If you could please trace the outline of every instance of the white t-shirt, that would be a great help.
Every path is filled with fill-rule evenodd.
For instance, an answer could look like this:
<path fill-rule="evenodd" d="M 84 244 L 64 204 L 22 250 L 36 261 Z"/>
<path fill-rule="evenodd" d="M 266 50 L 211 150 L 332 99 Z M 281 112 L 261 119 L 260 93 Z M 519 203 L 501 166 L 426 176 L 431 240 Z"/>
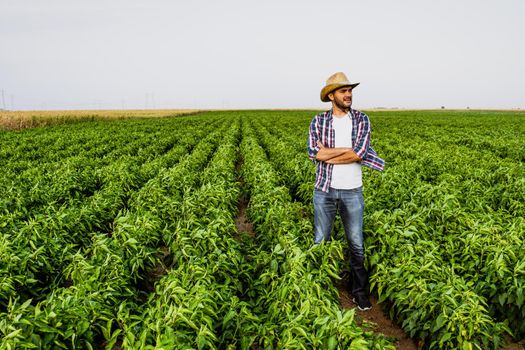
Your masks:
<path fill-rule="evenodd" d="M 335 164 L 333 167 L 332 177 L 330 186 L 337 189 L 353 189 L 362 186 L 362 173 L 361 164 L 357 162 L 349 164 Z M 333 126 L 335 134 L 335 147 L 353 147 L 352 142 L 352 125 L 351 116 L 348 114 L 342 117 L 333 116 Z"/>

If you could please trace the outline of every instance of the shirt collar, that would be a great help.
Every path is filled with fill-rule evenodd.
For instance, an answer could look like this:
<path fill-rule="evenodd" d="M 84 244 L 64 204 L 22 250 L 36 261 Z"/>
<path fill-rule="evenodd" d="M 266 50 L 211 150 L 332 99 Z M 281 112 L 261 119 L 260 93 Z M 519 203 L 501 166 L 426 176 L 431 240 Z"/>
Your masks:
<path fill-rule="evenodd" d="M 333 108 L 329 108 L 331 109 L 328 111 L 326 116 L 328 120 L 334 119 L 333 118 Z M 349 112 L 350 118 L 353 119 L 354 117 L 354 111 L 351 107 L 349 110 Z"/>

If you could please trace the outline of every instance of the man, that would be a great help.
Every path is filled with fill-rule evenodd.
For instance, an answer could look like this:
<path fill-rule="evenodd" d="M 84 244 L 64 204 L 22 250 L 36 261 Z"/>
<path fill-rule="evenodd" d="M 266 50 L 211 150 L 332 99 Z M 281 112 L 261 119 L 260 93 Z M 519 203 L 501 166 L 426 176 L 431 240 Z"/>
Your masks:
<path fill-rule="evenodd" d="M 333 223 L 338 210 L 344 226 L 350 252 L 351 282 L 351 291 L 358 308 L 363 311 L 371 309 L 371 304 L 368 298 L 368 275 L 364 265 L 363 217 L 364 203 L 362 188 L 362 165 L 382 172 L 385 163 L 370 146 L 371 126 L 367 115 L 351 108 L 352 102 L 352 91 L 360 83 L 350 83 L 345 74 L 338 72 L 329 77 L 321 92 L 321 100 L 332 104 L 331 110 L 316 115 L 311 122 L 309 131 L 308 150 L 309 158 L 316 162 L 316 179 L 314 193 L 314 218 L 315 244 L 330 240 Z"/>

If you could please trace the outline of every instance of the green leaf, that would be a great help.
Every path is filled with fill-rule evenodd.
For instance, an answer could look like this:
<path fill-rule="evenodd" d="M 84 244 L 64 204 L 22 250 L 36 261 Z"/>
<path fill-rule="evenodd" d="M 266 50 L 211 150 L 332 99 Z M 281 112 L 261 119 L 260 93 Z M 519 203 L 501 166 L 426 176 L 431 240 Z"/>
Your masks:
<path fill-rule="evenodd" d="M 446 318 L 444 314 L 439 314 L 437 318 L 435 319 L 434 326 L 432 329 L 432 332 L 435 332 L 439 330 L 444 324 L 446 320 Z"/>

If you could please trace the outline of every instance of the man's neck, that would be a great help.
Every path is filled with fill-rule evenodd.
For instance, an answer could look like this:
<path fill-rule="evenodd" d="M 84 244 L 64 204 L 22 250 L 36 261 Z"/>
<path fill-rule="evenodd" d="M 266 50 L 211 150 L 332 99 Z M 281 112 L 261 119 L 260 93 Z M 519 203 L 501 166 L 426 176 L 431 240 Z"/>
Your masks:
<path fill-rule="evenodd" d="M 338 107 L 334 105 L 332 108 L 332 112 L 333 116 L 338 117 L 343 117 L 345 116 L 349 113 L 350 109 L 351 108 L 345 109 L 347 110 L 339 108 Z"/>

